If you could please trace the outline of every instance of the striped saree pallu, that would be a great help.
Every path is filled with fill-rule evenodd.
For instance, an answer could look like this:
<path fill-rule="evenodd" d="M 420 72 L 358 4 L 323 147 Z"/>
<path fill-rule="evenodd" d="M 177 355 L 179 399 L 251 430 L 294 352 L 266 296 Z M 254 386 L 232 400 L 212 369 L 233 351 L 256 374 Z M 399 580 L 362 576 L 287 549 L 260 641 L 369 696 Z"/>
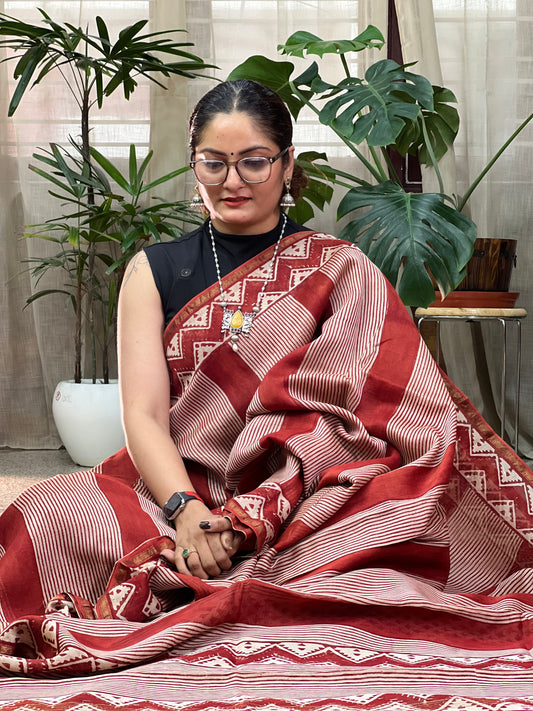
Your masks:
<path fill-rule="evenodd" d="M 511 658 L 519 674 L 530 670 L 533 597 L 529 470 L 474 412 L 465 397 L 442 377 L 396 293 L 360 251 L 327 235 L 308 232 L 286 237 L 249 336 L 240 336 L 237 353 L 221 329 L 222 314 L 218 284 L 201 294 L 175 317 L 163 335 L 172 386 L 170 430 L 198 492 L 214 512 L 227 516 L 246 537 L 232 570 L 208 582 L 179 574 L 158 557 L 162 549 L 171 545 L 172 531 L 123 450 L 90 471 L 50 479 L 26 491 L 0 518 L 0 668 L 5 675 L 78 675 L 176 658 L 208 673 L 219 667 L 262 663 L 275 647 L 279 670 L 292 662 L 361 668 L 404 657 L 405 690 L 413 689 L 423 671 L 466 656 L 472 668 Z M 223 279 L 229 307 L 249 310 L 264 282 L 272 250 L 267 251 Z"/>

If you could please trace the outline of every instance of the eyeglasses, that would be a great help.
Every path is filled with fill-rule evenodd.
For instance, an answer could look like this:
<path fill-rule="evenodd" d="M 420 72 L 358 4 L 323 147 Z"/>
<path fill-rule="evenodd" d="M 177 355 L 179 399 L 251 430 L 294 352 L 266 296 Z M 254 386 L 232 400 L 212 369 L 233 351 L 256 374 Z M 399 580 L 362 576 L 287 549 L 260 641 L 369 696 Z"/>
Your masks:
<path fill-rule="evenodd" d="M 239 176 L 245 183 L 262 183 L 267 181 L 270 177 L 273 163 L 281 157 L 288 151 L 290 146 L 289 146 L 273 157 L 254 156 L 242 158 L 236 161 L 226 161 L 214 159 L 202 159 L 190 161 L 190 165 L 193 170 L 198 181 L 204 185 L 219 185 L 225 182 L 231 165 L 234 165 Z"/>

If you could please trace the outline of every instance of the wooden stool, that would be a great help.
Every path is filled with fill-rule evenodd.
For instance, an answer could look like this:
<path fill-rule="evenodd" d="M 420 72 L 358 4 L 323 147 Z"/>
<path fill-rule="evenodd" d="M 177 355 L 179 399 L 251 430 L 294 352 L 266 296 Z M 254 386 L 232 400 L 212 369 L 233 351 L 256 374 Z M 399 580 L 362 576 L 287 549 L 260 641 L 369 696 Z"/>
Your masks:
<path fill-rule="evenodd" d="M 527 316 L 527 311 L 523 308 L 458 308 L 436 307 L 434 308 L 419 308 L 414 312 L 419 331 L 423 321 L 433 321 L 437 323 L 436 334 L 436 358 L 438 365 L 440 358 L 440 326 L 442 321 L 484 322 L 493 321 L 500 323 L 502 327 L 503 364 L 501 381 L 500 436 L 504 440 L 505 430 L 505 408 L 507 352 L 507 323 L 516 324 L 517 334 L 515 395 L 515 426 L 514 449 L 518 451 L 519 412 L 520 396 L 521 342 L 521 320 Z"/>

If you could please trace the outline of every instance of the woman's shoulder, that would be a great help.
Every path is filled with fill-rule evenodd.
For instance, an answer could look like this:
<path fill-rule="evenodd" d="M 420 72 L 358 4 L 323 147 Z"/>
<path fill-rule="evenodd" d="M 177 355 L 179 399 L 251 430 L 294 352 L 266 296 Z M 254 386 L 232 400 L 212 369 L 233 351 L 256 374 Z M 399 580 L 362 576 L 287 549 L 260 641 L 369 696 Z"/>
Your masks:
<path fill-rule="evenodd" d="M 203 227 L 199 227 L 174 240 L 152 244 L 145 247 L 144 252 L 157 284 L 161 291 L 165 284 L 171 284 L 176 274 L 187 265 L 193 264 L 199 259 L 200 249 L 200 243 L 203 238 Z"/>
<path fill-rule="evenodd" d="M 324 249 L 333 250 L 350 250 L 356 250 L 360 252 L 359 248 L 354 243 L 340 239 L 334 235 L 325 231 L 308 227 L 299 226 L 299 230 L 293 230 L 292 234 L 304 240 L 309 240 L 321 245 Z"/>
<path fill-rule="evenodd" d="M 297 248 L 300 243 L 299 251 L 307 253 L 311 250 L 320 252 L 320 262 L 322 266 L 332 261 L 333 264 L 343 263 L 352 265 L 357 268 L 372 272 L 378 272 L 381 277 L 381 272 L 369 258 L 355 243 L 341 239 L 327 232 L 320 230 L 313 230 L 308 228 L 304 228 L 300 235 L 293 235 L 293 237 L 300 237 L 293 246 Z M 307 246 L 303 245 L 308 242 Z"/>

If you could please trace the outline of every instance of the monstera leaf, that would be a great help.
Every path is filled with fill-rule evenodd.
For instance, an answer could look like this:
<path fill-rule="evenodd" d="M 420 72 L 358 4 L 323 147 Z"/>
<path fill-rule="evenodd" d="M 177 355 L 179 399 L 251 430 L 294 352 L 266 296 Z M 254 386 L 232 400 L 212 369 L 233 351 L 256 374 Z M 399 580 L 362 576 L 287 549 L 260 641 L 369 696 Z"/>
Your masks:
<path fill-rule="evenodd" d="M 366 140 L 370 146 L 387 146 L 394 143 L 406 124 L 416 124 L 421 114 L 422 108 L 433 111 L 433 91 L 431 83 L 424 77 L 409 72 L 392 60 L 382 60 L 372 65 L 366 72 L 364 80 L 352 77 L 342 80 L 335 89 L 342 91 L 325 104 L 319 115 L 321 123 L 332 126 L 341 134 L 358 145 Z"/>
<path fill-rule="evenodd" d="M 341 232 L 339 237 L 356 243 L 382 271 L 396 289 L 405 304 L 415 306 L 427 306 L 435 300 L 435 282 L 443 293 L 447 293 L 455 288 L 465 276 L 464 268 L 471 256 L 477 231 L 475 223 L 446 203 L 443 195 L 432 193 L 407 193 L 396 183 L 390 181 L 378 185 L 352 188 L 343 198 L 338 209 L 338 218 L 343 217 L 362 208 L 367 208 L 356 214 Z"/>
<path fill-rule="evenodd" d="M 290 82 L 291 75 L 294 70 L 294 65 L 290 62 L 278 62 L 259 55 L 255 55 L 248 58 L 241 64 L 231 71 L 228 77 L 229 81 L 244 79 L 256 81 L 268 87 L 277 93 L 286 104 L 296 121 L 301 110 L 305 105 L 305 101 L 294 94 Z M 308 98 L 313 94 L 310 92 L 303 92 L 304 98 Z"/>
<path fill-rule="evenodd" d="M 364 77 L 352 76 L 347 59 L 348 53 L 383 47 L 383 35 L 371 25 L 354 40 L 326 40 L 304 31 L 295 32 L 279 49 L 283 54 L 301 58 L 316 56 L 297 77 L 291 62 L 276 62 L 260 56 L 251 57 L 231 72 L 229 79 L 254 79 L 277 91 L 287 103 L 295 120 L 304 106 L 317 114 L 321 124 L 332 130 L 343 142 L 352 155 L 355 165 L 342 172 L 324 156 L 311 157 L 306 166 L 304 157 L 299 157 L 311 180 L 296 211 L 289 213 L 301 224 L 313 216 L 315 207 L 322 208 L 330 199 L 330 185 L 347 192 L 339 204 L 338 219 L 350 214 L 351 222 L 340 232 L 340 237 L 357 243 L 389 278 L 406 304 L 424 306 L 434 301 L 436 285 L 444 295 L 454 289 L 463 278 L 465 266 L 472 253 L 477 228 L 470 220 L 452 207 L 452 201 L 441 194 L 409 194 L 404 191 L 390 161 L 388 149 L 404 154 L 418 155 L 421 162 L 433 166 L 440 181 L 437 163 L 453 143 L 459 124 L 455 95 L 448 90 L 431 84 L 426 78 L 389 59 L 379 60 L 368 67 Z M 346 77 L 335 83 L 329 83 L 320 61 L 326 55 L 338 55 Z M 365 143 L 368 150 L 359 150 Z M 374 184 L 367 182 L 369 174 Z"/>
<path fill-rule="evenodd" d="M 433 162 L 426 144 L 429 138 L 435 161 L 439 161 L 453 144 L 458 132 L 460 120 L 457 109 L 449 104 L 457 102 L 454 93 L 444 87 L 433 86 L 433 112 L 422 108 L 422 117 L 418 119 L 416 125 L 407 124 L 391 147 L 403 155 L 409 154 L 418 156 L 419 162 L 430 166 Z M 424 121 L 427 134 L 425 135 L 421 121 Z"/>
<path fill-rule="evenodd" d="M 456 101 L 453 93 L 440 87 L 434 87 L 423 76 L 410 72 L 392 60 L 381 60 L 370 66 L 363 80 L 353 77 L 342 80 L 337 84 L 330 84 L 321 77 L 317 63 L 313 62 L 298 77 L 292 77 L 294 66 L 291 62 L 278 62 L 262 56 L 251 56 L 229 74 L 228 80 L 251 79 L 268 86 L 280 95 L 296 120 L 306 103 L 329 99 L 322 109 L 315 108 L 321 123 L 332 128 L 341 136 L 357 146 L 366 141 L 372 146 L 390 147 L 402 154 L 419 152 L 421 163 L 432 163 L 426 145 L 428 136 L 436 160 L 440 159 L 453 143 L 459 126 L 458 112 L 450 103 Z M 354 40 L 324 42 L 310 33 L 300 32 L 294 34 L 282 48 L 286 54 L 300 56 L 305 52 L 310 54 L 337 53 L 348 42 L 353 50 L 361 38 L 369 42 L 377 41 L 371 32 L 371 40 L 366 38 L 364 33 Z"/>
<path fill-rule="evenodd" d="M 311 33 L 304 31 L 298 31 L 289 37 L 284 45 L 278 45 L 277 49 L 283 54 L 300 57 L 310 54 L 316 55 L 322 58 L 324 54 L 332 54 L 341 55 L 353 51 L 361 51 L 365 49 L 374 48 L 381 49 L 385 43 L 383 35 L 375 26 L 369 25 L 362 33 L 352 40 L 324 40 Z"/>
<path fill-rule="evenodd" d="M 323 211 L 326 204 L 331 202 L 333 195 L 333 186 L 336 178 L 335 173 L 326 163 L 321 163 L 317 161 L 327 161 L 327 154 L 310 151 L 299 154 L 295 160 L 305 172 L 308 178 L 308 183 L 295 207 L 290 208 L 289 215 L 296 222 L 303 225 L 315 215 L 314 206 Z"/>

